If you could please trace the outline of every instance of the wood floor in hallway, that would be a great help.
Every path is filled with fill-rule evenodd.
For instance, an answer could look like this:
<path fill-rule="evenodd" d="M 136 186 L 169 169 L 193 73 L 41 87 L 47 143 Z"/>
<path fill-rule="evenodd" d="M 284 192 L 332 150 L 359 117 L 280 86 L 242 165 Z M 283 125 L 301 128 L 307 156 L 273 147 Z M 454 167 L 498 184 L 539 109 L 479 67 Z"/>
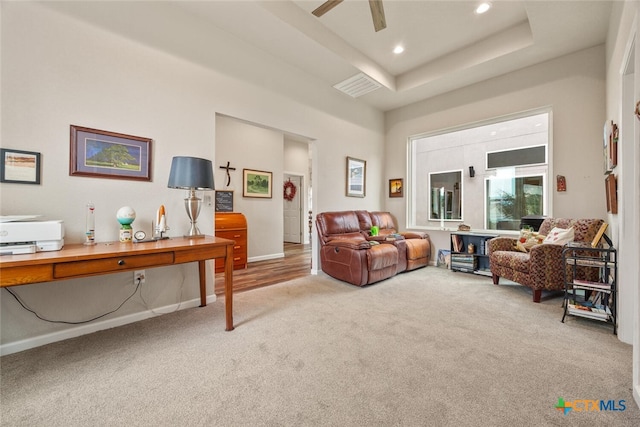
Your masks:
<path fill-rule="evenodd" d="M 275 284 L 310 275 L 311 267 L 311 244 L 304 244 L 284 243 L 284 257 L 276 259 L 249 263 L 247 269 L 234 270 L 233 280 L 234 286 L 233 285 L 234 292 L 240 292 L 256 288 Z M 215 293 L 219 295 L 224 293 L 224 273 L 218 273 L 215 277 Z"/>

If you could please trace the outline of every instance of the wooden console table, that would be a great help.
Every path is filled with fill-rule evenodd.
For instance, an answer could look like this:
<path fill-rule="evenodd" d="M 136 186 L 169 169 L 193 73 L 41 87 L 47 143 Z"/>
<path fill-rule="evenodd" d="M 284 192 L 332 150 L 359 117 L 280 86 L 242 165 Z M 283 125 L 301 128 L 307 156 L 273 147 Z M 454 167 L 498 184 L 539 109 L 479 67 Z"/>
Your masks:
<path fill-rule="evenodd" d="M 201 306 L 206 306 L 206 278 L 205 261 L 209 259 L 225 259 L 225 301 L 226 331 L 234 330 L 232 309 L 233 265 L 233 251 L 234 241 L 211 236 L 196 238 L 177 238 L 141 243 L 123 243 L 117 242 L 101 243 L 91 246 L 76 244 L 66 245 L 61 251 L 39 252 L 34 254 L 6 255 L 0 257 L 0 287 L 15 286 L 100 275 L 193 262 L 198 262 Z"/>

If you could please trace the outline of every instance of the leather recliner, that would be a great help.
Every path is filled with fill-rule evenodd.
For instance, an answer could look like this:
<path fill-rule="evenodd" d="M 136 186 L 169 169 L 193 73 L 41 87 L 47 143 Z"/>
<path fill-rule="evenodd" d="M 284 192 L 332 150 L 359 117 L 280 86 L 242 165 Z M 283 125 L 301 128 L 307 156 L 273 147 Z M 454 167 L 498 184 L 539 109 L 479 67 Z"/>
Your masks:
<path fill-rule="evenodd" d="M 371 244 L 360 231 L 359 221 L 355 211 L 343 211 L 319 213 L 316 217 L 316 225 L 319 237 L 321 267 L 324 272 L 337 279 L 359 286 L 371 284 L 392 277 L 397 273 L 399 253 L 395 245 L 387 244 Z"/>
<path fill-rule="evenodd" d="M 393 215 L 389 212 L 371 212 L 360 210 L 356 212 L 360 222 L 360 231 L 369 240 L 375 240 L 385 243 L 392 243 L 398 247 L 399 253 L 399 267 L 398 272 L 404 271 L 408 271 L 427 266 L 431 256 L 431 247 L 428 234 L 423 232 L 410 231 L 408 232 L 399 232 Z M 370 231 L 372 226 L 378 226 L 378 236 L 371 236 Z M 395 240 L 389 241 L 390 236 L 394 236 Z M 402 240 L 397 239 L 397 235 L 401 236 Z"/>

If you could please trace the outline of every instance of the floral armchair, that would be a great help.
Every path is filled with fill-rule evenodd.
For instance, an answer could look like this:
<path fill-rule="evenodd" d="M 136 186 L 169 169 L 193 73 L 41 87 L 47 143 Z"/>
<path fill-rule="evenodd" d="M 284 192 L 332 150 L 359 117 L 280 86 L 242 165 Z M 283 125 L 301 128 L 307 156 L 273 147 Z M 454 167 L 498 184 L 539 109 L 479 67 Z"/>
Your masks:
<path fill-rule="evenodd" d="M 563 245 L 549 243 L 545 243 L 533 246 L 528 252 L 521 252 L 516 249 L 517 238 L 505 237 L 497 237 L 489 241 L 488 252 L 490 259 L 490 266 L 494 284 L 498 286 L 500 277 L 516 282 L 533 290 L 533 302 L 540 302 L 542 291 L 563 291 L 568 267 L 562 264 L 562 255 Z M 574 242 L 591 243 L 603 223 L 602 219 L 584 219 L 546 218 L 539 228 L 539 234 L 546 235 L 555 227 L 566 229 L 572 227 L 574 231 Z M 598 280 L 591 276 L 598 271 L 586 268 L 577 272 L 576 276 L 586 280 Z"/>

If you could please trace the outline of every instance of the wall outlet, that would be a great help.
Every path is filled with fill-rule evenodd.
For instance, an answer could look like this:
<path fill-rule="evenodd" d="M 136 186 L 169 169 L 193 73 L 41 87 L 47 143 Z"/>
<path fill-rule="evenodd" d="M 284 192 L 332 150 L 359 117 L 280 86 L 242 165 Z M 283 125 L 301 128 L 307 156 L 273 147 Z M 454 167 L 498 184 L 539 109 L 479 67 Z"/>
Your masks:
<path fill-rule="evenodd" d="M 145 270 L 137 270 L 135 271 L 134 272 L 134 277 L 133 279 L 134 285 L 140 284 L 144 284 L 145 282 Z"/>

